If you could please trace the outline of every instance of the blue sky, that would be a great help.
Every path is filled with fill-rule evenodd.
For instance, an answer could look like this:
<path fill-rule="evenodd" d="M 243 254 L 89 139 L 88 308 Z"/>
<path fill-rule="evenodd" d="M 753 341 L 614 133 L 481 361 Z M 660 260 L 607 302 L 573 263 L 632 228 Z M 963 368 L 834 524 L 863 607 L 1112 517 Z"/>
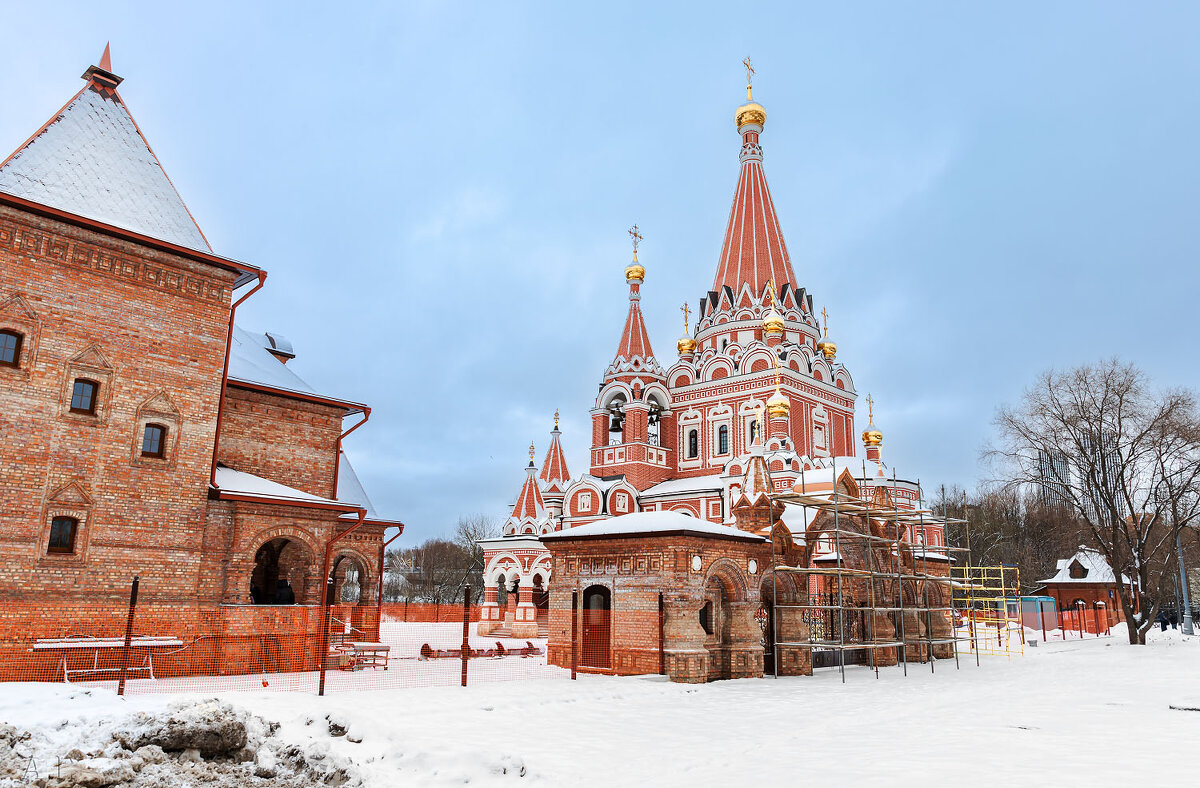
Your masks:
<path fill-rule="evenodd" d="M 875 396 L 888 461 L 925 483 L 975 483 L 995 407 L 1016 397 L 1038 371 L 1117 355 L 1139 363 L 1161 384 L 1200 386 L 1192 351 L 1200 187 L 1200 6 L 1183 3 L 899 3 L 723 4 L 557 3 L 123 4 L 25 4 L 6 8 L 6 102 L 0 117 L 0 147 L 13 150 L 78 88 L 77 77 L 111 39 L 122 95 L 217 252 L 267 268 L 268 286 L 238 311 L 242 326 L 284 333 L 295 342 L 297 371 L 321 390 L 372 404 L 375 414 L 346 447 L 379 510 L 408 523 L 405 544 L 447 531 L 461 513 L 504 513 L 518 491 L 529 440 L 543 453 L 554 410 L 560 407 L 570 468 L 584 472 L 595 387 L 617 344 L 626 307 L 627 226 L 637 221 L 645 236 L 643 306 L 657 354 L 672 358 L 684 300 L 694 305 L 711 283 L 738 170 L 733 110 L 744 98 L 743 56 L 756 65 L 756 98 L 766 107 L 765 166 L 798 279 L 830 313 L 832 333 L 860 391 Z"/>

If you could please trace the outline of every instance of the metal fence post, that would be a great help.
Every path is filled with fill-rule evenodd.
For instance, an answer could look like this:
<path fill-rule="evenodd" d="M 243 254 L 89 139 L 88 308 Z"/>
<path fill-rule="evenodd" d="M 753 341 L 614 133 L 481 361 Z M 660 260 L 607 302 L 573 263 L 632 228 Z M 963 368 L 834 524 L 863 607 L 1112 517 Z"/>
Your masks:
<path fill-rule="evenodd" d="M 578 589 L 572 591 L 571 602 L 571 679 L 575 680 L 577 675 L 578 655 L 578 645 L 577 641 L 578 633 Z"/>
<path fill-rule="evenodd" d="M 139 577 L 135 575 L 132 580 L 126 627 L 117 692 L 119 696 L 124 694 L 129 660 L 134 618 L 138 595 Z"/>
<path fill-rule="evenodd" d="M 463 585 L 463 621 L 461 655 L 462 662 L 461 673 L 461 685 L 466 688 L 468 681 L 468 662 L 470 654 L 469 637 L 470 613 L 471 589 L 469 585 Z"/>

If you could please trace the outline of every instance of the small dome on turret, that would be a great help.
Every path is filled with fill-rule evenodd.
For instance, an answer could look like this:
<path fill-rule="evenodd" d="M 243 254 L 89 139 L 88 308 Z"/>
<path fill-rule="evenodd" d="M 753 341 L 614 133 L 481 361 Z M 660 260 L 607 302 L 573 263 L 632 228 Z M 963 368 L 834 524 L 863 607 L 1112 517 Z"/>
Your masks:
<path fill-rule="evenodd" d="M 790 408 L 790 400 L 777 388 L 774 394 L 767 400 L 766 407 L 768 414 L 772 417 L 780 417 L 788 415 Z"/>
<path fill-rule="evenodd" d="M 677 343 L 677 348 L 680 356 L 693 355 L 697 346 L 697 342 L 690 337 L 685 336 L 679 339 Z"/>
<path fill-rule="evenodd" d="M 869 448 L 874 448 L 882 445 L 883 437 L 881 430 L 876 425 L 870 425 L 863 431 L 862 436 L 864 447 Z"/>
<path fill-rule="evenodd" d="M 827 360 L 833 360 L 836 355 L 837 344 L 827 336 L 823 336 L 817 343 L 817 349 L 824 355 Z"/>
<path fill-rule="evenodd" d="M 763 318 L 762 323 L 764 331 L 769 334 L 779 334 L 783 333 L 785 326 L 785 320 L 776 310 L 773 305 L 768 312 Z"/>
<path fill-rule="evenodd" d="M 644 281 L 645 277 L 645 268 L 641 265 L 635 261 L 625 269 L 625 274 L 627 282 L 630 282 L 635 280 Z"/>
<path fill-rule="evenodd" d="M 742 105 L 736 110 L 735 117 L 736 125 L 739 130 L 746 125 L 757 125 L 761 127 L 765 125 L 765 110 L 759 103 L 750 100 L 748 103 Z"/>

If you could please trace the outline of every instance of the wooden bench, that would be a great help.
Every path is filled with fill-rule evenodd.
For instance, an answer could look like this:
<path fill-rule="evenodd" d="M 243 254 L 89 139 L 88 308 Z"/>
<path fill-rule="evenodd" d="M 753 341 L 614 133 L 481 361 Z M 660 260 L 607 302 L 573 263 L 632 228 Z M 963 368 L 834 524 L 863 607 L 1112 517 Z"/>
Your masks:
<path fill-rule="evenodd" d="M 99 666 L 99 658 L 102 653 L 110 655 L 121 652 L 125 647 L 125 638 L 119 637 L 70 636 L 65 638 L 37 639 L 31 650 L 35 652 L 56 652 L 60 654 L 58 669 L 62 670 L 64 682 L 70 683 L 72 675 L 117 674 L 122 669 L 118 666 Z M 145 674 L 154 680 L 153 657 L 154 649 L 180 648 L 184 645 L 181 640 L 167 636 L 150 636 L 138 635 L 130 639 L 130 663 L 126 668 L 127 674 Z M 73 667 L 71 657 L 79 655 L 84 658 L 84 666 Z M 135 655 L 141 659 L 140 665 L 133 662 Z M 90 653 L 92 659 L 89 666 L 86 657 Z"/>
<path fill-rule="evenodd" d="M 533 645 L 530 641 L 526 641 L 526 646 L 519 649 L 508 649 L 500 642 L 496 640 L 496 647 L 484 649 L 467 648 L 467 658 L 515 656 L 525 657 L 543 654 L 542 649 Z M 419 659 L 461 658 L 463 654 L 463 648 L 447 649 L 435 649 L 426 643 L 421 646 Z"/>
<path fill-rule="evenodd" d="M 329 655 L 337 660 L 339 669 L 346 670 L 360 670 L 367 667 L 388 669 L 390 646 L 381 642 L 345 641 L 332 646 Z"/>

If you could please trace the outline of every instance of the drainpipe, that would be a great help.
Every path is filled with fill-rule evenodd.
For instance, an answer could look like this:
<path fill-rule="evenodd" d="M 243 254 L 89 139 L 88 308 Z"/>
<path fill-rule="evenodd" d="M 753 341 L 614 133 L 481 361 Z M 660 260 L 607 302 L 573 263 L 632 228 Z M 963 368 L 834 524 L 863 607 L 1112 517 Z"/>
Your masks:
<path fill-rule="evenodd" d="M 377 601 L 377 613 L 376 618 L 377 636 L 381 637 L 381 612 L 384 575 L 384 564 L 386 547 L 396 539 L 403 534 L 405 525 L 402 522 L 398 527 L 399 529 L 397 533 L 382 543 L 380 547 L 379 556 L 378 586 Z"/>
<path fill-rule="evenodd" d="M 248 298 L 264 286 L 267 275 L 266 271 L 258 271 L 258 283 L 240 298 L 232 304 L 228 324 L 225 356 L 221 381 L 221 387 L 218 405 L 216 425 L 214 436 L 214 443 L 210 474 L 210 485 L 216 489 L 216 474 L 223 408 L 225 402 L 235 316 L 237 307 Z"/>
<path fill-rule="evenodd" d="M 322 631 L 319 639 L 320 647 L 320 668 L 319 695 L 324 695 L 326 673 L 326 665 L 328 658 L 329 620 L 332 583 L 330 576 L 330 561 L 334 544 L 341 539 L 358 529 L 365 523 L 366 509 L 358 509 L 358 521 L 348 529 L 332 536 L 326 543 L 322 579 L 324 586 L 322 590 L 322 609 L 321 613 Z"/>
<path fill-rule="evenodd" d="M 372 410 L 368 407 L 364 406 L 362 413 L 363 418 L 351 427 L 340 434 L 337 443 L 337 459 L 334 470 L 332 498 L 337 499 L 338 482 L 342 452 L 342 442 L 348 435 L 366 423 L 370 416 Z"/>

